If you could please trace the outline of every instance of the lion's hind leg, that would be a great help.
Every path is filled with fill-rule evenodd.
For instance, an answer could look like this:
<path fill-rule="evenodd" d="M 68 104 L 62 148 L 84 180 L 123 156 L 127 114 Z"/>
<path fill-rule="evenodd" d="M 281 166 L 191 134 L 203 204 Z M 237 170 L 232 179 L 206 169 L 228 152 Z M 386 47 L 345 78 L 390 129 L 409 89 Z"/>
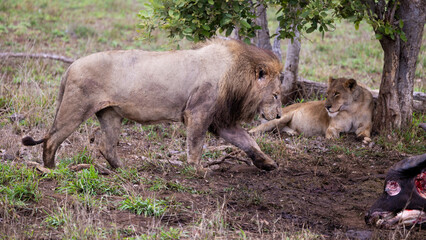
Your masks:
<path fill-rule="evenodd" d="M 101 142 L 100 151 L 101 153 L 113 168 L 117 168 L 122 166 L 122 162 L 120 160 L 117 156 L 116 150 L 121 126 L 121 122 L 122 118 L 113 108 L 109 107 L 96 112 L 96 115 L 100 123 L 103 134 L 103 138 Z"/>
<path fill-rule="evenodd" d="M 81 123 L 87 119 L 91 112 L 81 106 L 70 106 L 71 104 L 66 103 L 62 103 L 59 107 L 57 112 L 52 126 L 49 132 L 45 138 L 43 148 L 43 158 L 44 166 L 51 168 L 55 168 L 55 154 L 57 150 L 60 145 L 72 132 L 76 130 Z"/>

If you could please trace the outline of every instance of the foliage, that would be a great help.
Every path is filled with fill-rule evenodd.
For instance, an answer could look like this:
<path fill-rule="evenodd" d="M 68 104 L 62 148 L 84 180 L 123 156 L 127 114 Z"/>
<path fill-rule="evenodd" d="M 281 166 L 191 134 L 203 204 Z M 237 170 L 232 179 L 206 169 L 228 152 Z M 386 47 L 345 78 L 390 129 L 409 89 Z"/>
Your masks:
<path fill-rule="evenodd" d="M 143 214 L 146 216 L 154 216 L 158 217 L 162 215 L 166 210 L 167 209 L 166 205 L 166 201 L 148 198 L 144 199 L 142 197 L 136 196 L 129 196 L 124 200 L 122 201 L 120 206 L 119 209 L 124 210 L 128 210 L 135 213 L 139 215 Z"/>
<path fill-rule="evenodd" d="M 162 227 L 160 230 L 161 231 L 157 233 L 143 234 L 142 235 L 137 237 L 136 239 L 141 240 L 174 240 L 182 238 L 180 237 L 185 237 L 185 232 L 184 232 L 181 230 L 176 228 L 170 227 L 168 231 L 163 229 Z"/>
<path fill-rule="evenodd" d="M 216 32 L 223 33 L 227 36 L 231 34 L 235 27 L 238 27 L 238 34 L 247 37 L 243 40 L 250 42 L 249 38 L 256 36 L 254 30 L 260 28 L 254 23 L 255 15 L 253 11 L 254 4 L 248 1 L 242 0 L 215 1 L 211 0 L 163 0 L 159 1 L 151 0 L 145 6 L 144 10 L 140 11 L 139 16 L 142 21 L 140 25 L 144 37 L 150 37 L 154 29 L 158 28 L 166 30 L 171 38 L 177 36 L 196 42 L 210 38 L 216 34 Z"/>
<path fill-rule="evenodd" d="M 11 166 L 6 164 L 0 164 L 0 196 L 4 195 L 6 197 L 15 205 L 26 205 L 26 202 L 34 201 L 37 202 L 41 197 L 40 191 L 38 188 L 38 179 L 35 171 L 31 169 L 24 167 Z"/>
<path fill-rule="evenodd" d="M 121 189 L 117 186 L 108 182 L 104 181 L 100 178 L 98 173 L 96 169 L 92 166 L 88 169 L 84 169 L 76 174 L 76 178 L 66 181 L 65 182 L 64 186 L 59 188 L 60 191 L 64 191 L 70 193 L 86 194 L 90 195 L 105 194 L 110 194 L 117 195 L 121 194 Z"/>
<path fill-rule="evenodd" d="M 255 4 L 252 4 L 257 1 L 233 0 L 220 1 L 204 0 L 164 0 L 158 1 L 150 0 L 139 14 L 141 21 L 140 27 L 145 37 L 150 37 L 152 30 L 157 28 L 167 31 L 170 37 L 178 36 L 196 42 L 214 36 L 218 30 L 219 34 L 225 31 L 226 36 L 230 35 L 234 28 L 238 29 L 239 36 L 243 36 L 246 42 L 255 35 L 255 31 L 260 28 L 255 23 L 255 9 L 258 3 L 271 7 L 279 7 L 276 15 L 280 28 L 278 38 L 283 39 L 287 38 L 294 39 L 296 27 L 299 32 L 310 33 L 317 30 L 322 33 L 335 29 L 335 23 L 342 18 L 354 23 L 357 30 L 361 21 L 365 20 L 372 26 L 376 33 L 376 37 L 380 39 L 384 36 L 388 36 L 393 39 L 399 35 L 405 42 L 406 36 L 402 31 L 403 21 L 395 16 L 395 12 L 400 2 L 393 0 L 374 1 L 326 0 L 260 0 Z"/>

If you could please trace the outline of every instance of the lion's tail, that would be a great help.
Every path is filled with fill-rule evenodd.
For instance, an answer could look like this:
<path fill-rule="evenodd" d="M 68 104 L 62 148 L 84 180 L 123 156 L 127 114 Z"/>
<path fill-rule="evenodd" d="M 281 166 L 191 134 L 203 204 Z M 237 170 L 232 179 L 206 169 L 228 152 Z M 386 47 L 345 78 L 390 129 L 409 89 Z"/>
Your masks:
<path fill-rule="evenodd" d="M 45 140 L 44 138 L 40 140 L 36 141 L 31 137 L 29 136 L 25 136 L 27 137 L 22 138 L 22 144 L 26 146 L 32 146 L 37 145 L 44 142 Z"/>

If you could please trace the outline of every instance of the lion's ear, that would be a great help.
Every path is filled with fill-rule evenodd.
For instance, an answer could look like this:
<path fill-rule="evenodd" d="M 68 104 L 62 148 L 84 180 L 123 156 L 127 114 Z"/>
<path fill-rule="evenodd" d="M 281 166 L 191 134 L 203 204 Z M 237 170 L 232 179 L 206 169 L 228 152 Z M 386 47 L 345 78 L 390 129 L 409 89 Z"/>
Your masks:
<path fill-rule="evenodd" d="M 352 79 L 349 79 L 345 81 L 344 86 L 345 87 L 351 89 L 349 90 L 353 90 L 357 85 L 357 84 L 356 80 Z"/>
<path fill-rule="evenodd" d="M 330 76 L 328 80 L 328 85 L 331 85 L 332 83 L 335 79 L 334 78 Z"/>

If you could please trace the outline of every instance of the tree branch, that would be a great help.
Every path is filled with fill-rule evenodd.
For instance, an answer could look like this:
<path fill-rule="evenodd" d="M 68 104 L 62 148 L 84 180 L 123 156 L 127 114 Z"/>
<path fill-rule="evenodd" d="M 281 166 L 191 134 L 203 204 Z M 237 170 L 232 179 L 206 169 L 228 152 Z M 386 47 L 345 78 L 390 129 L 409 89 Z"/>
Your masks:
<path fill-rule="evenodd" d="M 369 9 L 367 11 L 367 15 L 372 19 L 374 19 L 374 14 L 372 13 L 375 13 L 376 7 L 374 0 L 362 0 L 363 3 L 367 6 L 368 6 Z"/>
<path fill-rule="evenodd" d="M 396 10 L 398 4 L 397 1 L 393 1 L 389 1 L 387 6 L 386 9 L 391 9 L 392 7 L 392 9 L 390 12 L 389 10 L 385 13 L 386 15 L 386 20 L 391 24 L 393 24 L 393 21 Z M 393 6 L 391 6 L 391 3 L 393 2 Z"/>
<path fill-rule="evenodd" d="M 42 53 L 22 53 L 4 52 L 0 52 L 0 58 L 18 57 L 25 58 L 47 58 L 49 59 L 61 61 L 66 63 L 70 63 L 70 64 L 75 61 L 74 59 L 63 56 L 58 55 L 54 54 Z"/>

